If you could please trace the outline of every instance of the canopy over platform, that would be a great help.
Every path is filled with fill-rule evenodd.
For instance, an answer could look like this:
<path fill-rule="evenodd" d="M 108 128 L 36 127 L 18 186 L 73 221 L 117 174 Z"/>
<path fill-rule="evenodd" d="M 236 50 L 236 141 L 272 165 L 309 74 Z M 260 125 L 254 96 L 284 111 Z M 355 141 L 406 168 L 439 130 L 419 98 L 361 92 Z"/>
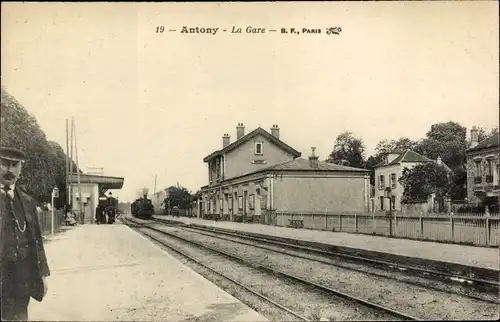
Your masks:
<path fill-rule="evenodd" d="M 103 194 L 110 189 L 120 189 L 123 187 L 124 179 L 123 177 L 117 177 L 97 175 L 87 174 L 80 174 L 80 183 L 85 184 L 98 184 L 100 193 Z M 78 175 L 74 173 L 72 176 L 72 184 L 78 184 Z"/>

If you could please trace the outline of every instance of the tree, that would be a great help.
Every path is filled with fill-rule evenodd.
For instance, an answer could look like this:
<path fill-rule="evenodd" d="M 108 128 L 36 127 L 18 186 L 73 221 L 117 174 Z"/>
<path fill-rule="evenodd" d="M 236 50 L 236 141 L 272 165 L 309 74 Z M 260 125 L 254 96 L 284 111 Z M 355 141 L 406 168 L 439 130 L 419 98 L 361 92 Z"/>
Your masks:
<path fill-rule="evenodd" d="M 65 155 L 63 150 L 57 143 L 47 141 L 46 136 L 39 126 L 35 118 L 13 97 L 2 86 L 1 91 L 1 99 L 0 112 L 1 118 L 0 145 L 4 146 L 13 147 L 20 149 L 26 153 L 27 159 L 17 185 L 23 188 L 33 197 L 39 202 L 50 202 L 52 189 L 57 186 L 60 192 L 60 197 L 56 201 L 56 206 L 60 207 L 65 200 L 61 195 L 65 195 Z"/>
<path fill-rule="evenodd" d="M 202 192 L 203 191 L 199 190 L 194 194 L 192 196 L 192 201 L 194 202 L 200 199 L 202 195 Z"/>
<path fill-rule="evenodd" d="M 20 104 L 2 88 L 1 95 L 1 112 L 3 120 L 2 124 L 0 141 L 2 146 L 16 147 L 27 153 L 27 161 L 24 166 L 21 176 L 18 182 L 19 186 L 24 187 L 33 197 L 42 202 L 46 202 L 50 200 L 50 195 L 52 190 L 55 185 L 55 177 L 52 171 L 52 164 L 51 160 L 52 152 L 47 142 L 45 135 L 38 125 L 34 117 L 28 113 L 24 107 Z"/>
<path fill-rule="evenodd" d="M 380 159 L 380 161 L 391 152 L 396 151 L 401 152 L 409 149 L 413 150 L 417 146 L 417 142 L 411 140 L 405 137 L 402 137 L 397 140 L 391 139 L 393 140 L 387 140 L 387 139 L 380 141 L 377 145 L 375 149 L 375 158 Z"/>
<path fill-rule="evenodd" d="M 453 171 L 450 177 L 450 191 L 449 191 L 451 199 L 456 200 L 464 200 L 466 196 L 467 190 L 466 192 L 467 173 L 466 169 L 462 166 L 463 167 L 456 167 Z"/>
<path fill-rule="evenodd" d="M 430 195 L 434 193 L 436 194 L 436 198 L 441 200 L 449 196 L 451 188 L 450 181 L 447 171 L 443 167 L 439 167 L 435 162 L 429 162 L 428 163 L 420 164 L 410 169 L 406 168 L 403 170 L 403 174 L 398 180 L 402 185 L 404 190 L 402 198 L 402 203 L 415 202 L 425 202 Z"/>
<path fill-rule="evenodd" d="M 191 193 L 185 188 L 177 184 L 177 186 L 171 186 L 167 188 L 168 197 L 163 202 L 171 207 L 177 206 L 180 209 L 188 209 L 191 207 L 192 197 Z"/>
<path fill-rule="evenodd" d="M 354 137 L 351 132 L 345 132 L 338 135 L 335 142 L 333 150 L 326 161 L 330 163 L 340 164 L 344 165 L 348 165 L 352 167 L 363 168 L 365 167 L 365 163 L 364 156 L 365 147 L 362 139 Z"/>
<path fill-rule="evenodd" d="M 469 146 L 467 139 L 467 128 L 455 122 L 451 122 L 439 123 L 432 125 L 430 131 L 428 131 L 425 138 L 421 140 L 415 149 L 415 152 L 419 153 L 431 159 L 435 160 L 440 156 L 442 161 L 452 169 L 453 173 L 451 177 L 453 181 L 453 187 L 450 191 L 451 199 L 461 199 L 465 198 L 466 190 L 466 175 L 465 171 L 466 155 L 466 151 Z"/>
<path fill-rule="evenodd" d="M 489 130 L 482 127 L 478 127 L 478 142 L 480 142 L 488 138 L 493 135 L 498 135 L 499 131 L 499 128 L 497 127 Z"/>
<path fill-rule="evenodd" d="M 430 131 L 427 132 L 426 137 L 416 146 L 415 151 L 431 159 L 435 160 L 439 157 L 452 169 L 465 164 L 466 158 L 465 152 L 466 152 L 468 145 L 466 135 L 467 137 L 467 129 L 456 122 L 440 123 L 432 125 Z"/>

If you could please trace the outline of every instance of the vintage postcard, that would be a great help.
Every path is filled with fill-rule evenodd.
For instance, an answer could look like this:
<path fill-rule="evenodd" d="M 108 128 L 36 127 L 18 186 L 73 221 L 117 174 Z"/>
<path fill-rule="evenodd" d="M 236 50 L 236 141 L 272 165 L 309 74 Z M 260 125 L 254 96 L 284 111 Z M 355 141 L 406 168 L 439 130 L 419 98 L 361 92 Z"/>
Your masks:
<path fill-rule="evenodd" d="M 291 2 L 93 2 L 1 2 L 0 200 L 2 320 L 129 321 L 242 321 L 477 320 L 498 319 L 500 217 L 499 188 L 499 6 L 497 1 L 385 1 Z"/>

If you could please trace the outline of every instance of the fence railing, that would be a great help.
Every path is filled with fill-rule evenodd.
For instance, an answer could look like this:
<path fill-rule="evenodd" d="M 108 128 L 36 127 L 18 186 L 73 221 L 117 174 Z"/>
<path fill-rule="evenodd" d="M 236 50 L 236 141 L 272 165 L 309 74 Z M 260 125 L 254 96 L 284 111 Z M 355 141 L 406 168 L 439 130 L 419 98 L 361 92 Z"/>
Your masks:
<path fill-rule="evenodd" d="M 38 217 L 42 234 L 43 235 L 50 235 L 52 226 L 51 219 L 51 211 L 43 211 L 38 213 Z M 55 232 L 59 231 L 61 227 L 65 225 L 65 222 L 64 211 L 60 210 L 55 210 L 54 213 L 54 230 Z"/>
<path fill-rule="evenodd" d="M 327 214 L 293 213 L 278 213 L 265 215 L 265 224 L 287 227 L 291 220 L 302 220 L 305 229 L 334 231 L 369 234 L 414 239 L 486 246 L 498 246 L 500 241 L 500 217 L 497 213 L 488 216 L 475 214 L 431 215 L 422 216 L 393 214 L 389 216 L 385 214 Z"/>

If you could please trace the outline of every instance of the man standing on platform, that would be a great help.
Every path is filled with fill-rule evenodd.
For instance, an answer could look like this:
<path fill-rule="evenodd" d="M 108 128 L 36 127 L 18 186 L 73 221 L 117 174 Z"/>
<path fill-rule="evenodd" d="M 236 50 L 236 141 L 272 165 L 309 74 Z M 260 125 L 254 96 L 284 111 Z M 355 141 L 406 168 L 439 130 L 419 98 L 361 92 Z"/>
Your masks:
<path fill-rule="evenodd" d="M 28 305 L 31 297 L 41 302 L 47 291 L 47 283 L 46 278 L 50 273 L 44 249 L 35 201 L 25 192 L 16 186 L 25 158 L 24 153 L 17 149 L 0 147 L 0 259 L 1 295 L 0 299 L 2 320 L 28 320 Z"/>

